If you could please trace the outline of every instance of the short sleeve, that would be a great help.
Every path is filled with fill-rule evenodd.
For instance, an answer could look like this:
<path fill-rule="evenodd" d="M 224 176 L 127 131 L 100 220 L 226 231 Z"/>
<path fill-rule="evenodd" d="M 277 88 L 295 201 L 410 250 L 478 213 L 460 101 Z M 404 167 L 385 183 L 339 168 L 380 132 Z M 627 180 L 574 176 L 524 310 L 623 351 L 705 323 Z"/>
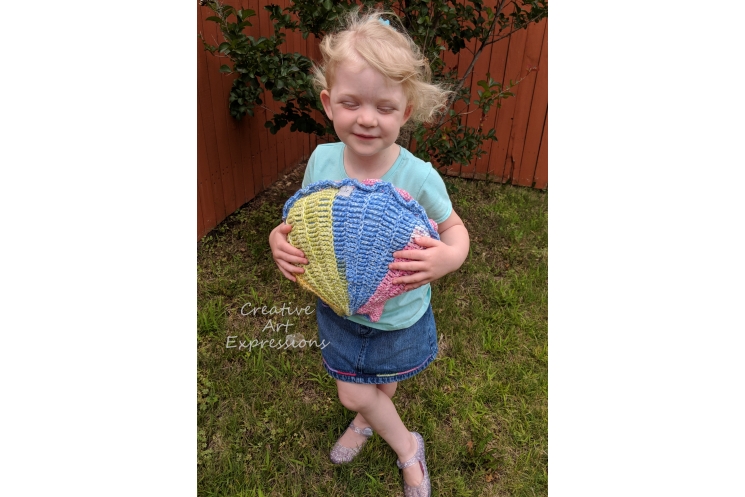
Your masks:
<path fill-rule="evenodd" d="M 423 206 L 429 217 L 439 224 L 443 222 L 449 218 L 452 212 L 452 204 L 448 195 L 446 186 L 444 182 L 437 171 L 430 165 L 430 170 L 426 178 L 418 195 L 415 196 L 419 204 Z"/>
<path fill-rule="evenodd" d="M 314 182 L 313 177 L 315 169 L 315 161 L 316 149 L 311 155 L 308 161 L 304 174 L 302 185 L 303 188 Z"/>

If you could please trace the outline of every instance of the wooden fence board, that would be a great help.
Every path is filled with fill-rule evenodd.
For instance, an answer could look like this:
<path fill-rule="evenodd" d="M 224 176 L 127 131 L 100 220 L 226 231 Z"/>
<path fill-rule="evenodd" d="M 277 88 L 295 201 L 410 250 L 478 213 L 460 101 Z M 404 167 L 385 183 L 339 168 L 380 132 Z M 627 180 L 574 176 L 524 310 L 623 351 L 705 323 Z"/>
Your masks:
<path fill-rule="evenodd" d="M 276 171 L 278 175 L 282 169 L 284 165 L 286 149 L 285 140 L 285 130 L 284 128 L 275 135 L 275 142 L 277 149 L 277 169 Z"/>
<path fill-rule="evenodd" d="M 320 40 L 313 34 L 309 34 L 307 39 L 309 44 L 309 56 L 315 63 L 320 65 L 322 62 L 322 58 L 319 45 L 320 45 Z M 315 120 L 320 123 L 324 123 L 324 116 L 323 111 L 314 110 L 312 114 Z M 312 149 L 313 149 L 323 142 L 318 135 L 312 135 L 311 139 Z"/>
<path fill-rule="evenodd" d="M 509 79 L 506 74 L 507 65 L 510 43 L 510 37 L 506 37 L 491 45 L 492 53 L 490 60 L 490 65 L 491 77 L 496 81 L 503 84 L 508 83 Z M 497 147 L 496 142 L 491 140 L 484 143 L 483 149 L 485 153 L 481 158 L 477 160 L 477 172 L 475 176 L 476 179 L 491 179 L 502 180 L 501 176 L 495 177 L 491 162 L 491 157 L 492 149 Z M 491 109 L 484 123 L 483 131 L 487 132 L 493 129 L 496 131 L 500 109 L 498 105 Z M 507 4 L 502 11 L 506 15 L 514 10 L 513 4 Z"/>
<path fill-rule="evenodd" d="M 262 191 L 262 177 L 261 170 L 262 166 L 260 142 L 259 134 L 261 130 L 256 129 L 259 125 L 255 119 L 251 119 L 246 123 L 244 135 L 244 144 L 248 144 L 248 154 L 250 162 L 250 167 L 253 186 L 253 193 L 252 197 Z"/>
<path fill-rule="evenodd" d="M 540 150 L 538 156 L 534 182 L 533 187 L 540 189 L 546 189 L 548 184 L 548 111 L 545 118 L 543 131 L 541 141 Z"/>
<path fill-rule="evenodd" d="M 298 162 L 302 161 L 304 157 L 303 144 L 307 141 L 306 137 L 301 135 L 302 139 L 297 139 L 297 133 L 289 132 L 289 126 L 288 129 L 288 133 L 290 133 L 290 142 L 294 149 L 294 154 L 291 160 L 286 164 L 285 171 L 289 170 L 295 166 Z M 304 52 L 304 41 L 299 30 L 292 33 L 292 35 L 295 51 L 302 53 Z M 294 21 L 298 21 L 297 16 L 293 16 Z"/>
<path fill-rule="evenodd" d="M 278 160 L 277 175 L 274 181 L 279 178 L 280 175 L 284 173 L 287 161 L 291 158 L 292 152 L 292 147 L 289 142 L 289 125 L 280 130 L 276 136 L 279 155 Z M 288 34 L 283 45 L 281 46 L 281 50 L 286 52 L 291 50 L 292 42 L 291 40 L 292 36 Z M 272 100 L 274 112 L 280 113 L 282 104 L 281 102 L 275 102 Z M 266 4 L 273 3 L 279 4 L 280 8 L 284 8 L 287 4 L 287 2 L 283 0 L 276 2 L 269 0 Z M 271 35 L 274 32 L 271 23 L 269 27 Z"/>
<path fill-rule="evenodd" d="M 203 130 L 209 175 L 209 183 L 212 194 L 215 218 L 215 222 L 218 223 L 227 216 L 226 208 L 220 175 L 220 164 L 214 120 L 214 113 L 212 105 L 207 65 L 207 53 L 202 49 L 198 58 L 198 74 L 202 76 L 198 80 L 198 101 L 201 111 Z M 210 35 L 203 30 L 202 17 L 198 17 L 200 29 L 208 43 L 213 43 L 208 37 Z"/>
<path fill-rule="evenodd" d="M 274 183 L 284 169 L 287 152 L 287 132 L 289 131 L 288 127 L 284 127 L 274 135 L 276 141 L 278 157 L 276 173 L 271 182 Z M 275 102 L 269 94 L 267 98 L 268 107 L 273 110 L 267 114 L 267 118 L 271 117 L 274 113 L 280 113 L 281 102 Z M 283 50 L 287 50 L 288 48 L 287 40 L 281 48 Z M 271 34 L 273 29 L 270 24 L 269 29 L 269 34 Z M 280 7 L 282 6 L 280 2 Z"/>
<path fill-rule="evenodd" d="M 228 179 L 222 180 L 230 166 L 229 151 L 225 145 L 224 129 L 220 126 L 224 119 L 221 110 L 222 99 L 220 95 L 215 96 L 215 92 L 219 92 L 218 87 L 213 82 L 217 79 L 215 74 L 216 66 L 214 56 L 210 55 L 205 58 L 207 66 L 205 73 L 206 77 L 205 86 L 208 92 L 208 100 L 211 111 L 204 114 L 214 130 L 214 146 L 209 146 L 216 151 L 216 160 L 211 161 L 211 173 L 219 184 L 226 215 L 231 212 L 230 207 L 235 204 Z M 201 19 L 204 36 L 209 44 L 218 45 L 222 40 L 214 23 L 206 21 L 207 13 L 202 11 Z"/>
<path fill-rule="evenodd" d="M 262 165 L 261 154 L 260 133 L 265 132 L 263 125 L 256 117 L 244 116 L 242 119 L 242 138 L 243 142 L 242 155 L 243 159 L 246 163 L 245 166 L 251 173 L 247 175 L 251 178 L 252 185 L 249 200 L 263 190 L 262 179 Z M 259 37 L 258 16 L 259 4 L 258 0 L 244 0 L 240 3 L 244 8 L 251 9 L 257 14 L 250 18 L 251 26 L 249 29 L 249 34 L 255 38 Z"/>
<path fill-rule="evenodd" d="M 510 177 L 520 185 L 525 186 L 520 181 L 519 174 L 532 101 L 536 78 L 536 72 L 534 71 L 527 75 L 529 67 L 537 67 L 539 59 L 543 36 L 545 29 L 545 21 L 539 24 L 531 24 L 527 30 L 527 36 L 521 74 L 524 78 L 517 88 L 515 114 L 510 139 L 508 162 L 512 170 Z"/>
<path fill-rule="evenodd" d="M 290 153 L 282 167 L 282 173 L 285 173 L 289 168 L 300 160 L 301 154 L 300 149 L 302 145 L 301 140 L 294 139 L 294 133 L 291 134 L 289 125 L 286 128 L 286 143 Z M 298 32 L 296 31 L 287 34 L 286 52 L 289 53 L 299 52 L 301 49 L 298 39 Z M 283 2 L 285 7 L 289 2 Z M 296 19 L 294 15 L 292 19 Z"/>
<path fill-rule="evenodd" d="M 477 47 L 477 42 L 474 40 L 468 44 L 461 58 L 461 64 L 459 67 L 459 76 L 461 79 L 473 60 Z M 464 85 L 471 90 L 476 83 L 475 73 L 475 69 L 477 65 L 484 62 L 480 57 L 476 62 L 471 72 L 466 78 Z M 472 178 L 474 170 L 471 163 L 459 164 L 459 177 Z M 471 115 L 467 113 L 474 111 L 470 105 L 463 105 L 461 112 L 465 113 L 463 122 L 467 124 Z"/>
<path fill-rule="evenodd" d="M 547 62 L 547 36 L 544 28 L 541 52 L 538 64 L 530 109 L 528 115 L 528 121 L 523 148 L 522 158 L 515 176 L 518 180 L 518 184 L 525 186 L 532 186 L 535 172 L 537 159 L 547 111 L 548 85 Z"/>
<path fill-rule="evenodd" d="M 482 80 L 488 80 L 487 73 L 490 73 L 492 66 L 492 61 L 493 45 L 488 45 L 482 52 L 479 59 L 474 67 L 473 80 L 471 88 L 471 100 L 472 102 L 478 98 L 478 82 Z M 482 126 L 482 132 L 488 132 L 488 128 L 483 127 L 488 125 L 489 112 L 485 117 L 481 110 L 473 106 L 474 111 L 469 114 L 466 121 L 466 125 L 476 128 Z M 487 164 L 482 155 L 481 159 L 474 158 L 471 162 L 469 168 L 472 174 L 468 177 L 475 177 L 479 174 L 485 174 Z M 482 146 L 482 149 L 486 148 Z"/>
<path fill-rule="evenodd" d="M 233 176 L 233 182 L 235 190 L 236 202 L 236 208 L 246 202 L 247 197 L 245 192 L 246 182 L 243 176 L 241 141 L 239 125 L 245 123 L 240 123 L 231 117 L 228 110 L 227 104 L 224 118 L 226 129 L 226 137 L 228 144 L 230 153 L 231 163 L 230 163 Z M 222 94 L 222 100 L 227 102 L 232 87 L 232 83 L 235 78 L 233 75 L 227 76 L 220 73 L 220 79 Z"/>
<path fill-rule="evenodd" d="M 254 173 L 253 169 L 255 150 L 258 150 L 252 148 L 250 135 L 251 121 L 246 118 L 236 124 L 237 137 L 240 149 L 241 164 L 240 165 L 245 183 L 245 188 L 244 192 L 246 196 L 244 203 L 254 197 L 256 191 Z"/>
<path fill-rule="evenodd" d="M 507 83 L 507 79 L 505 75 L 509 44 L 509 38 L 505 38 L 492 45 L 491 67 L 493 71 L 491 74 L 492 79 L 501 83 Z M 491 154 L 493 149 L 496 150 L 497 144 L 499 137 L 497 134 L 497 141 L 488 140 L 483 144 L 484 154 L 481 158 L 477 159 L 476 167 L 477 171 L 475 179 L 496 179 L 501 180 L 501 176 L 495 177 L 493 169 L 491 165 Z M 488 113 L 483 125 L 483 130 L 486 134 L 493 129 L 496 134 L 499 114 L 501 110 L 502 102 L 497 102 Z"/>
<path fill-rule="evenodd" d="M 210 56 L 207 60 L 207 74 L 209 82 L 210 94 L 213 110 L 213 118 L 217 143 L 217 150 L 219 158 L 220 174 L 226 212 L 231 213 L 237 209 L 238 205 L 236 197 L 232 166 L 231 152 L 228 140 L 228 133 L 225 113 L 228 113 L 227 95 L 223 95 L 221 79 L 223 75 L 218 71 L 222 62 L 218 57 Z M 206 39 L 213 39 L 220 43 L 224 41 L 216 23 L 205 21 L 208 11 L 202 10 L 204 31 Z"/>
<path fill-rule="evenodd" d="M 260 137 L 266 140 L 262 145 L 265 148 L 263 152 L 262 173 L 262 190 L 267 188 L 276 181 L 280 162 L 278 144 L 279 137 L 272 134 L 265 125 L 260 133 Z M 264 8 L 272 1 L 266 0 L 259 0 L 259 26 L 260 36 L 269 37 L 273 32 L 268 12 Z M 262 97 L 263 105 L 261 109 L 257 109 L 257 114 L 260 122 L 265 123 L 271 119 L 275 110 L 275 103 L 272 97 L 271 91 L 265 91 Z"/>
<path fill-rule="evenodd" d="M 460 75 L 465 71 L 465 68 L 461 71 L 459 63 L 460 61 L 460 54 L 454 54 L 447 49 L 442 55 L 442 56 L 447 68 L 458 68 Z M 460 172 L 459 166 L 455 165 L 456 166 L 451 166 L 446 169 L 445 174 L 457 176 Z"/>
<path fill-rule="evenodd" d="M 205 225 L 202 212 L 201 203 L 201 198 L 199 195 L 199 188 L 197 188 L 197 223 L 198 233 L 205 232 Z"/>
<path fill-rule="evenodd" d="M 247 135 L 251 128 L 251 124 L 250 120 L 245 119 L 239 122 L 236 122 L 231 118 L 235 122 L 236 130 L 236 138 L 238 141 L 241 161 L 240 166 L 245 183 L 243 204 L 254 197 L 256 189 L 254 177 L 253 166 L 255 163 L 253 159 L 254 152 L 251 146 L 251 141 Z"/>
<path fill-rule="evenodd" d="M 205 134 L 202 122 L 203 117 L 199 105 L 197 105 L 197 146 L 198 162 L 197 166 L 198 174 L 198 203 L 201 207 L 203 222 L 203 231 L 199 233 L 205 233 L 218 223 L 215 213 L 215 202 L 212 190 L 211 177 L 209 169 L 209 162 L 207 156 L 207 147 L 205 141 Z"/>
<path fill-rule="evenodd" d="M 509 139 L 512 127 L 516 100 L 515 96 L 504 100 L 497 116 L 496 129 L 497 142 L 491 148 L 489 171 L 506 183 L 510 178 L 509 174 L 510 169 L 506 167 L 507 153 L 510 143 Z M 509 38 L 509 49 L 506 64 L 504 81 L 505 89 L 509 87 L 510 80 L 518 80 L 520 76 L 520 70 L 524 53 L 525 42 L 527 33 L 524 29 L 512 34 Z M 512 88 L 514 94 L 517 88 Z"/>

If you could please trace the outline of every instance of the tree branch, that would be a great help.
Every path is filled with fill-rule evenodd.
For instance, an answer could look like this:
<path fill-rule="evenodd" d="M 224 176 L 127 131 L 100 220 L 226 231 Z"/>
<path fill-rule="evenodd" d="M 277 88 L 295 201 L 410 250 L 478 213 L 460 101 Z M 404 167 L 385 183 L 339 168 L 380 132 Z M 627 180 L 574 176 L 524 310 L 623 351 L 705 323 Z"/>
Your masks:
<path fill-rule="evenodd" d="M 490 45 L 505 38 L 518 31 L 521 29 L 528 29 L 526 28 L 520 28 L 518 29 L 514 29 L 509 32 L 506 34 L 493 39 L 487 42 L 486 45 Z M 539 17 L 540 16 L 535 16 L 537 17 L 530 18 L 526 24 L 530 24 L 538 21 L 536 21 Z"/>
<path fill-rule="evenodd" d="M 437 33 L 437 29 L 439 26 L 440 16 L 435 16 L 433 11 L 432 16 L 435 17 L 435 22 L 432 28 L 433 36 L 432 41 L 434 41 L 436 37 Z M 424 41 L 422 50 L 426 57 L 427 51 L 426 53 L 427 47 L 427 40 L 429 32 L 429 26 L 428 28 L 426 36 L 425 34 L 425 39 Z"/>
<path fill-rule="evenodd" d="M 510 35 L 519 30 L 514 29 L 503 36 L 489 40 L 490 37 L 494 34 L 494 30 L 500 15 L 505 5 L 506 1 L 500 1 L 496 6 L 493 19 L 488 32 L 481 40 L 481 45 L 475 53 L 473 58 L 462 78 L 461 78 L 453 91 L 441 116 L 434 128 L 435 130 L 439 129 L 442 125 L 448 112 L 457 99 L 457 95 L 459 91 L 463 86 L 466 80 L 473 70 L 475 64 L 485 47 Z M 540 16 L 529 18 L 525 28 L 520 29 L 527 29 L 527 25 L 537 20 Z"/>
<path fill-rule="evenodd" d="M 445 116 L 455 102 L 459 91 L 463 86 L 466 80 L 473 70 L 476 62 L 477 61 L 486 45 L 486 41 L 491 36 L 499 16 L 495 15 L 487 34 L 481 41 L 481 45 L 475 53 L 466 71 L 454 89 L 442 114 L 435 127 L 437 130 L 441 125 Z"/>

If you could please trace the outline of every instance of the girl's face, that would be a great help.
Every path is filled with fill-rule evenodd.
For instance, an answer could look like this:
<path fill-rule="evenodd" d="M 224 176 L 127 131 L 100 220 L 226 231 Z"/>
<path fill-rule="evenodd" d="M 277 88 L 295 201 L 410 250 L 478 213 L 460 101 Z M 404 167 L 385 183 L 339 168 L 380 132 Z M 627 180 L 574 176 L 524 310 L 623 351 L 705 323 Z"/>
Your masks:
<path fill-rule="evenodd" d="M 321 98 L 326 114 L 333 122 L 336 133 L 347 148 L 347 152 L 359 157 L 385 159 L 388 151 L 398 137 L 400 129 L 410 116 L 412 108 L 408 106 L 402 85 L 392 82 L 363 61 L 355 60 L 338 66 L 330 91 L 325 90 L 321 92 Z"/>

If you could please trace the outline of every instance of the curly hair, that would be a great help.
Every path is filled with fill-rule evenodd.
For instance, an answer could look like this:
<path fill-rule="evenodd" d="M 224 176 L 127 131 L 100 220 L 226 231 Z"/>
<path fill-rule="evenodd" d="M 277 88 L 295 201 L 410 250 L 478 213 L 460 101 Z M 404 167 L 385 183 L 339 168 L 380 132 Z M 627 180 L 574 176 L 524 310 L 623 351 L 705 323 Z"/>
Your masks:
<path fill-rule="evenodd" d="M 408 104 L 412 106 L 411 120 L 418 122 L 432 122 L 444 108 L 448 97 L 451 92 L 441 85 L 432 83 L 429 62 L 409 36 L 389 25 L 389 21 L 383 21 L 382 16 L 390 13 L 375 10 L 362 15 L 358 7 L 349 11 L 339 31 L 325 35 L 319 46 L 324 61 L 321 66 L 314 66 L 313 71 L 314 84 L 318 92 L 331 89 L 338 65 L 350 60 L 361 59 L 389 79 L 402 85 Z"/>

